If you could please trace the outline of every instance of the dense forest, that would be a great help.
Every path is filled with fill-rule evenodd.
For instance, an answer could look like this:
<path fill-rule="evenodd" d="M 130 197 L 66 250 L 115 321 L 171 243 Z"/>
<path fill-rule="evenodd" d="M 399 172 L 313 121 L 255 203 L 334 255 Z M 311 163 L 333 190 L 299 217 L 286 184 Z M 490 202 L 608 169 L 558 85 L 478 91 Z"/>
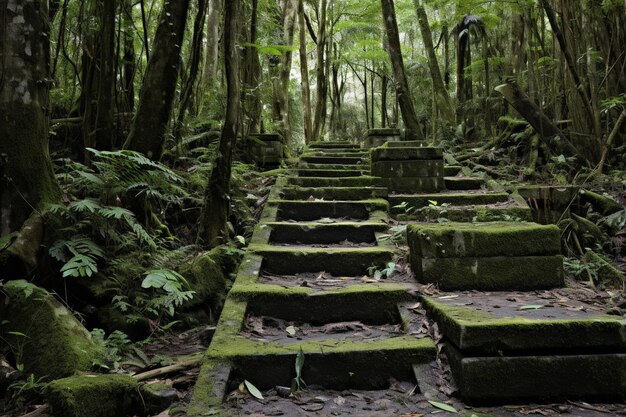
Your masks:
<path fill-rule="evenodd" d="M 560 227 L 567 274 L 587 287 L 611 292 L 619 315 L 625 314 L 626 222 L 626 4 L 621 0 L 412 0 L 0 0 L 0 410 L 8 415 L 45 415 L 49 381 L 87 370 L 114 375 L 133 372 L 139 381 L 160 375 L 177 375 L 176 404 L 160 414 L 173 400 L 137 415 L 182 415 L 197 369 L 241 260 L 276 179 L 290 170 L 305 147 L 319 141 L 363 143 L 369 131 L 398 128 L 404 141 L 416 140 L 443 148 L 446 164 L 462 166 L 462 176 L 481 176 L 506 187 L 517 184 L 585 187 L 583 202 L 593 209 L 551 219 Z M 46 307 L 31 307 L 27 299 L 45 300 Z M 71 317 L 59 324 L 58 315 Z"/>

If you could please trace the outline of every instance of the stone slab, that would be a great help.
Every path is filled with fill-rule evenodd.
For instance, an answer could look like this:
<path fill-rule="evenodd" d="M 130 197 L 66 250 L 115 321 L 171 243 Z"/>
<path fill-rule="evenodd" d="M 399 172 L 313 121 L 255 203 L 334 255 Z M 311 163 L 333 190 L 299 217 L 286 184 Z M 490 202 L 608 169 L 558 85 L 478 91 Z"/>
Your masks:
<path fill-rule="evenodd" d="M 410 147 L 408 148 L 417 147 L 425 147 L 429 146 L 427 141 L 410 140 L 412 141 L 387 142 L 384 146 L 390 148 L 403 148 Z"/>
<path fill-rule="evenodd" d="M 572 300 L 560 304 L 533 294 L 517 293 L 472 293 L 455 294 L 454 298 L 443 296 L 424 297 L 422 301 L 430 318 L 437 322 L 440 331 L 451 344 L 466 354 L 470 352 L 475 355 L 525 354 L 547 352 L 563 354 L 590 353 L 626 353 L 626 319 L 618 316 L 607 315 L 590 305 Z"/>
<path fill-rule="evenodd" d="M 341 177 L 357 177 L 362 174 L 366 172 L 366 171 L 359 169 L 306 169 L 303 168 L 295 170 L 300 177 L 330 177 L 334 178 Z"/>
<path fill-rule="evenodd" d="M 518 201 L 514 199 L 507 202 L 489 205 L 467 205 L 459 206 L 435 207 L 431 206 L 418 209 L 409 218 L 421 221 L 436 221 L 441 218 L 456 222 L 479 222 L 498 221 L 502 220 L 509 221 L 533 221 L 532 211 L 525 201 Z"/>
<path fill-rule="evenodd" d="M 433 205 L 437 206 L 448 205 L 462 205 L 491 204 L 509 201 L 509 193 L 469 193 L 447 192 L 445 193 L 421 194 L 400 194 L 390 195 L 388 199 L 390 203 L 392 212 L 401 213 Z"/>
<path fill-rule="evenodd" d="M 564 286 L 563 258 L 559 256 L 493 257 L 469 258 L 421 258 L 411 253 L 410 260 L 412 269 L 418 281 L 423 284 L 436 283 L 443 291 L 470 290 L 488 291 L 529 290 L 538 290 Z"/>
<path fill-rule="evenodd" d="M 462 166 L 458 165 L 446 165 L 444 169 L 444 175 L 447 177 L 454 177 L 459 174 L 462 170 Z"/>
<path fill-rule="evenodd" d="M 387 189 L 383 187 L 370 187 L 364 186 L 362 187 L 284 187 L 281 191 L 282 198 L 286 200 L 307 200 L 312 199 L 337 200 L 352 201 L 357 200 L 385 198 L 387 195 Z"/>
<path fill-rule="evenodd" d="M 467 402 L 479 404 L 490 404 L 509 403 L 514 401 L 542 403 L 578 399 L 611 401 L 615 400 L 622 401 L 626 398 L 626 354 L 558 355 L 469 357 L 464 355 L 453 347 L 447 346 L 445 351 L 450 363 L 453 375 L 461 396 Z"/>
<path fill-rule="evenodd" d="M 445 181 L 446 189 L 451 190 L 461 191 L 468 190 L 478 190 L 485 186 L 486 182 L 483 178 L 465 177 L 450 177 L 446 176 Z"/>
<path fill-rule="evenodd" d="M 443 177 L 444 169 L 442 160 L 404 160 L 402 161 L 385 161 L 373 162 L 371 165 L 371 175 L 386 178 L 422 177 Z"/>
<path fill-rule="evenodd" d="M 410 250 L 411 256 L 425 258 L 453 258 L 506 256 L 510 257 L 523 256 L 538 256 L 557 255 L 561 254 L 560 229 L 554 225 L 540 225 L 535 223 L 521 222 L 502 222 L 468 223 L 458 223 L 454 222 L 407 225 L 407 238 Z"/>
<path fill-rule="evenodd" d="M 444 190 L 444 180 L 440 177 L 406 177 L 402 178 L 381 178 L 380 183 L 388 188 L 389 191 L 399 193 L 430 193 Z"/>
<path fill-rule="evenodd" d="M 374 128 L 372 129 L 368 129 L 367 134 L 367 136 L 399 136 L 402 134 L 401 133 L 400 129 L 396 128 Z"/>
<path fill-rule="evenodd" d="M 301 161 L 310 163 L 325 164 L 337 164 L 354 165 L 361 164 L 365 161 L 363 158 L 356 156 L 301 156 Z"/>
<path fill-rule="evenodd" d="M 291 185 L 305 187 L 361 187 L 382 186 L 386 186 L 382 182 L 380 178 L 368 176 L 360 176 L 356 177 L 333 178 L 329 177 L 289 177 L 286 184 Z"/>
<path fill-rule="evenodd" d="M 289 243 L 312 244 L 334 244 L 346 241 L 354 243 L 376 243 L 376 233 L 386 231 L 388 227 L 385 223 L 361 223 L 355 222 L 353 223 L 323 224 L 324 223 L 314 224 L 272 223 L 266 224 L 272 229 L 269 238 L 269 243 Z"/>
<path fill-rule="evenodd" d="M 372 200 L 350 201 L 269 201 L 278 206 L 278 211 L 277 220 L 315 220 L 325 218 L 339 219 L 340 218 L 361 220 L 365 220 L 369 218 L 371 213 L 375 211 L 387 211 L 388 207 L 388 202 L 381 199 L 374 199 Z"/>
<path fill-rule="evenodd" d="M 382 146 L 371 150 L 371 158 L 372 162 L 385 161 L 416 160 L 443 160 L 443 152 L 441 148 L 429 147 L 410 147 L 412 148 L 388 147 Z"/>
<path fill-rule="evenodd" d="M 353 149 L 360 148 L 360 145 L 347 142 L 323 142 L 313 142 L 308 145 L 308 149 L 339 149 L 343 148 L 348 149 Z"/>

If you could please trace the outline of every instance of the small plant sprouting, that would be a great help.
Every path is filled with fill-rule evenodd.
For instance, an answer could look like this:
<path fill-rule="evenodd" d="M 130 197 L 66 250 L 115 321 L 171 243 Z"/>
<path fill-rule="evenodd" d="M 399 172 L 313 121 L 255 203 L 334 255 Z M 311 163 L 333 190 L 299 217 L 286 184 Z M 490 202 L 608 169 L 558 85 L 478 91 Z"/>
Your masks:
<path fill-rule="evenodd" d="M 301 348 L 297 354 L 295 364 L 296 377 L 292 379 L 291 384 L 291 392 L 293 393 L 302 390 L 307 385 L 302 378 L 302 371 L 304 363 L 305 357 L 304 359 L 304 354 Z"/>
<path fill-rule="evenodd" d="M 383 278 L 389 278 L 395 273 L 396 263 L 394 262 L 388 262 L 383 270 L 379 270 L 376 266 L 372 266 L 368 268 L 368 274 L 376 280 Z"/>

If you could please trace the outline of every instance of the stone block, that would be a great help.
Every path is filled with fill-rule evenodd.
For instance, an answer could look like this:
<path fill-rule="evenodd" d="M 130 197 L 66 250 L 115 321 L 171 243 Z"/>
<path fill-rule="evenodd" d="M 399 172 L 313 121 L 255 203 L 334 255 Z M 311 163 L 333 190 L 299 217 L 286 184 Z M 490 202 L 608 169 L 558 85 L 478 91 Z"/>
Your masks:
<path fill-rule="evenodd" d="M 557 255 L 561 253 L 560 230 L 557 226 L 522 222 L 502 222 L 468 223 L 459 223 L 453 222 L 445 223 L 408 225 L 407 230 L 407 235 L 411 256 L 426 258 L 488 257 L 503 256 L 515 257 L 520 256 L 536 256 Z"/>
<path fill-rule="evenodd" d="M 383 147 L 385 146 L 376 148 L 371 150 L 371 158 L 372 162 L 385 161 L 417 160 L 439 160 L 443 161 L 443 152 L 441 148 L 429 147 L 412 147 L 408 148 L 394 147 Z"/>
<path fill-rule="evenodd" d="M 445 350 L 451 366 L 453 376 L 462 398 L 467 402 L 481 404 L 508 403 L 512 401 L 535 402 L 550 402 L 580 399 L 617 401 L 623 401 L 626 397 L 626 354 L 535 355 L 523 356 L 504 356 L 478 357 L 466 356 L 453 347 L 448 345 Z"/>
<path fill-rule="evenodd" d="M 406 177 L 404 178 L 381 178 L 381 184 L 387 187 L 390 192 L 401 193 L 427 193 L 438 192 L 444 190 L 444 182 L 442 177 Z"/>
<path fill-rule="evenodd" d="M 550 289 L 564 285 L 563 260 L 561 256 L 486 257 L 468 258 L 422 258 L 412 253 L 410 257 L 411 266 L 419 282 L 424 284 L 435 283 L 444 291 L 467 290 L 497 291 Z"/>
<path fill-rule="evenodd" d="M 371 175 L 386 178 L 422 177 L 443 177 L 443 160 L 401 160 L 399 161 L 385 161 L 373 162 L 371 165 Z"/>
<path fill-rule="evenodd" d="M 494 355 L 529 354 L 551 352 L 574 354 L 584 352 L 623 352 L 626 348 L 626 319 L 617 316 L 601 314 L 588 304 L 571 300 L 569 308 L 533 294 L 485 293 L 457 294 L 456 298 L 424 297 L 423 302 L 430 318 L 437 322 L 440 331 L 451 344 L 466 354 L 470 352 L 474 355 Z"/>

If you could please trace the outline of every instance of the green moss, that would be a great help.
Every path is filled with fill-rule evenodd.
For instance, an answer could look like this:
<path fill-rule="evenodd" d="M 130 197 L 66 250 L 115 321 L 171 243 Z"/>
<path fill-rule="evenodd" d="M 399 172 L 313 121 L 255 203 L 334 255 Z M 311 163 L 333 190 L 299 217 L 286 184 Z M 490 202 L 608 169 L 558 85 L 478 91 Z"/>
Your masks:
<path fill-rule="evenodd" d="M 541 225 L 534 223 L 511 222 L 459 223 L 451 222 L 450 223 L 411 225 L 407 226 L 407 236 L 412 256 L 445 258 L 450 257 L 519 256 L 542 255 L 555 255 L 561 253 L 560 236 L 560 229 L 554 225 Z"/>
<path fill-rule="evenodd" d="M 532 290 L 556 288 L 564 285 L 563 261 L 561 256 L 480 257 L 474 258 L 423 258 L 416 256 L 411 256 L 411 266 L 419 282 L 424 283 L 437 283 L 443 291 L 466 290 L 500 291 L 517 290 Z"/>
<path fill-rule="evenodd" d="M 302 200 L 312 197 L 317 198 L 323 198 L 327 200 L 365 200 L 375 198 L 383 198 L 387 196 L 387 190 L 383 187 L 303 187 L 293 186 L 282 189 L 283 198 L 287 199 Z"/>
<path fill-rule="evenodd" d="M 54 417 L 105 417 L 135 415 L 139 407 L 138 382 L 129 375 L 100 375 L 96 376 L 82 375 L 57 380 L 50 383 L 47 389 L 46 396 Z"/>
<path fill-rule="evenodd" d="M 429 316 L 437 322 L 443 335 L 462 351 L 479 352 L 483 354 L 493 354 L 505 352 L 527 352 L 553 350 L 560 352 L 567 351 L 585 351 L 589 349 L 602 350 L 611 349 L 622 350 L 626 345 L 626 320 L 618 317 L 591 313 L 584 317 L 571 318 L 554 312 L 551 317 L 526 317 L 523 311 L 518 311 L 514 314 L 503 317 L 473 308 L 449 305 L 430 297 L 424 297 L 423 302 Z"/>
<path fill-rule="evenodd" d="M 206 358 L 202 365 L 193 391 L 192 400 L 186 411 L 188 417 L 198 417 L 210 415 L 223 415 L 224 410 L 222 404 L 225 394 L 231 371 L 231 367 L 228 361 L 223 361 Z"/>
<path fill-rule="evenodd" d="M 358 177 L 332 178 L 318 177 L 292 177 L 288 179 L 287 183 L 291 185 L 296 185 L 304 187 L 352 187 L 375 186 L 381 186 L 380 179 L 376 177 L 366 176 L 360 176 Z"/>
<path fill-rule="evenodd" d="M 99 353 L 89 333 L 79 321 L 59 302 L 51 295 L 44 290 L 23 280 L 7 282 L 1 289 L 7 296 L 6 305 L 1 307 L 3 315 L 9 322 L 3 327 L 5 331 L 22 333 L 27 336 L 4 335 L 5 339 L 13 346 L 19 361 L 23 362 L 26 372 L 34 374 L 38 377 L 59 378 L 70 375 L 79 370 L 88 370 L 92 365 L 93 360 Z"/>
<path fill-rule="evenodd" d="M 441 206 L 445 204 L 461 206 L 481 204 L 490 204 L 508 201 L 509 197 L 509 193 L 436 193 L 432 194 L 408 195 L 390 196 L 389 199 L 393 211 L 398 212 L 405 212 L 400 208 L 395 209 L 392 207 L 406 202 L 408 207 L 417 208 L 426 207 L 430 205 Z"/>
<path fill-rule="evenodd" d="M 222 248 L 218 247 L 208 252 L 202 253 L 197 256 L 192 260 L 183 264 L 179 271 L 187 280 L 191 288 L 195 293 L 193 299 L 186 303 L 186 308 L 191 308 L 208 302 L 214 306 L 220 303 L 226 292 L 226 280 L 223 272 L 225 268 L 223 263 L 227 257 L 223 253 Z"/>

